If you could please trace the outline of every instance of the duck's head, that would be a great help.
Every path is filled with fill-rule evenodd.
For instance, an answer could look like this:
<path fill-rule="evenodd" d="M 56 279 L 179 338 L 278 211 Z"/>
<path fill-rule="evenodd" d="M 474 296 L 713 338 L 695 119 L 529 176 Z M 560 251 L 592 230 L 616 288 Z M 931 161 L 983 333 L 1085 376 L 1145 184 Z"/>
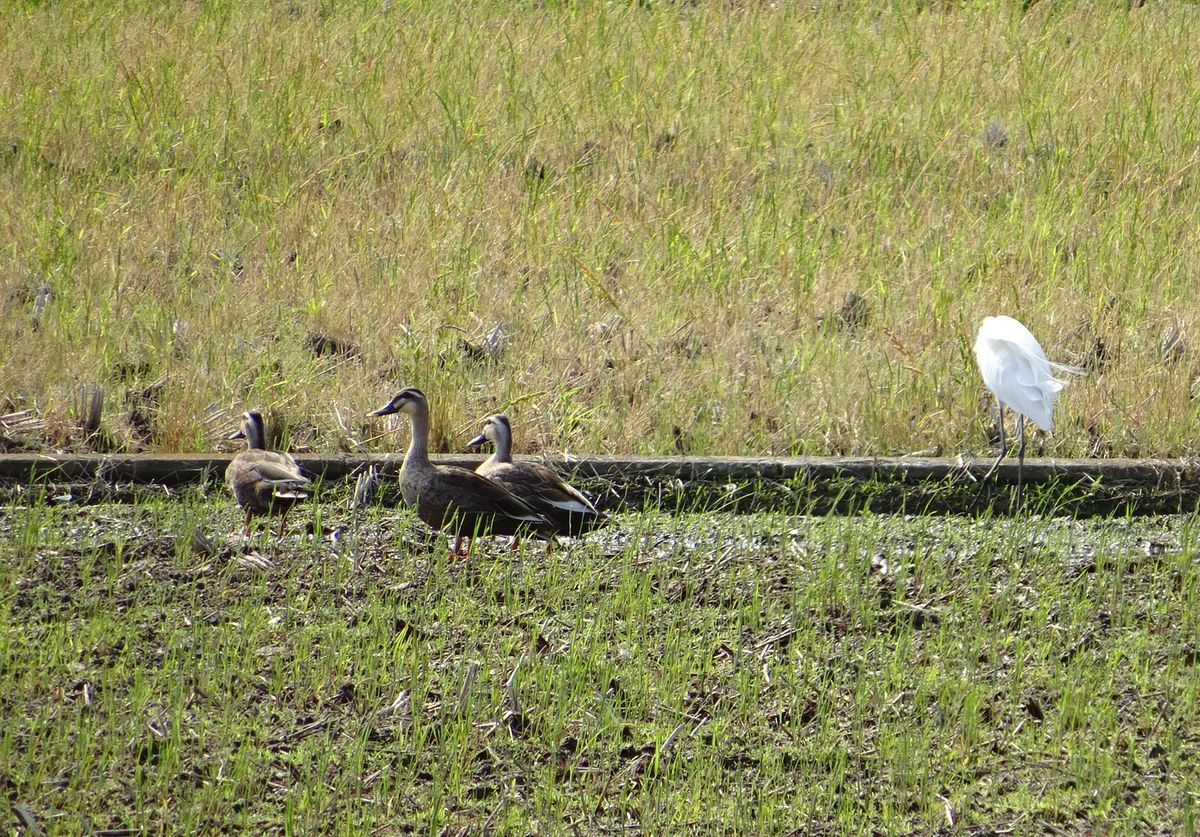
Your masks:
<path fill-rule="evenodd" d="M 229 439 L 246 439 L 248 449 L 265 448 L 265 426 L 262 414 L 257 410 L 243 412 L 241 428 L 231 435 Z"/>
<path fill-rule="evenodd" d="M 477 446 L 489 441 L 498 446 L 511 441 L 512 432 L 510 423 L 507 417 L 499 413 L 488 417 L 485 421 L 480 435 L 469 442 L 468 446 L 472 447 Z"/>
<path fill-rule="evenodd" d="M 398 413 L 405 413 L 411 416 L 428 411 L 427 397 L 418 389 L 409 387 L 400 391 L 384 406 L 368 414 L 371 417 L 376 417 L 390 415 Z"/>

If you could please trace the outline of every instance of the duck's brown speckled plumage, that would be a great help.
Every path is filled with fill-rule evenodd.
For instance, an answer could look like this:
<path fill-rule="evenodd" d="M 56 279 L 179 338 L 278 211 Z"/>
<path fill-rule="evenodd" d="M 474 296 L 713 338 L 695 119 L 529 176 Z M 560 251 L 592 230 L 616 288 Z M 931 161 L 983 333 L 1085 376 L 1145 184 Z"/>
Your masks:
<path fill-rule="evenodd" d="M 485 421 L 482 433 L 469 444 L 478 445 L 490 440 L 495 448 L 494 453 L 477 468 L 476 472 L 498 483 L 523 500 L 549 520 L 551 525 L 542 529 L 542 534 L 559 535 L 579 535 L 605 523 L 607 519 L 583 494 L 568 484 L 553 470 L 545 466 L 528 462 L 513 462 L 511 453 L 512 439 L 511 424 L 505 415 L 492 415 Z"/>
<path fill-rule="evenodd" d="M 293 457 L 286 452 L 265 450 L 265 445 L 262 416 L 257 411 L 244 413 L 241 434 L 247 439 L 247 449 L 234 457 L 225 471 L 225 481 L 240 507 L 246 511 L 245 535 L 249 533 L 253 516 L 277 514 L 282 516 L 279 533 L 282 535 L 288 512 L 292 506 L 308 497 L 303 488 L 310 482 L 301 472 Z"/>
<path fill-rule="evenodd" d="M 530 505 L 487 477 L 463 468 L 434 464 L 428 457 L 429 412 L 427 400 L 420 390 L 409 388 L 400 392 L 386 405 L 369 415 L 379 416 L 402 412 L 409 416 L 412 426 L 412 439 L 400 473 L 400 492 L 405 503 L 415 508 L 419 518 L 432 527 L 445 529 L 456 536 L 455 552 L 463 538 L 478 535 L 513 535 L 539 532 L 550 523 Z"/>

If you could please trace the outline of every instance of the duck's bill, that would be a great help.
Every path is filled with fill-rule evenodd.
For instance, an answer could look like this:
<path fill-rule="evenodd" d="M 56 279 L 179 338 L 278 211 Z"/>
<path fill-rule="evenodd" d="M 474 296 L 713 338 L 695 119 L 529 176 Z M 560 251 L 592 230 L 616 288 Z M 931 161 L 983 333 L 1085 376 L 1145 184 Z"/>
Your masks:
<path fill-rule="evenodd" d="M 379 417 L 394 414 L 399 411 L 390 403 L 367 414 L 370 417 Z"/>
<path fill-rule="evenodd" d="M 467 447 L 472 448 L 484 444 L 487 440 L 485 435 L 481 434 L 473 439 L 467 443 Z"/>

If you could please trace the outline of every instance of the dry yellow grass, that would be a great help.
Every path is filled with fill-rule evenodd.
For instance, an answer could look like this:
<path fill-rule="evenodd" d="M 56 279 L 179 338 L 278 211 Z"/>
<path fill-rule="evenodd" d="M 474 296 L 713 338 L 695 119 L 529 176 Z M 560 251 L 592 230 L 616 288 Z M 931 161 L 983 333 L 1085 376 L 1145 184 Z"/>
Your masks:
<path fill-rule="evenodd" d="M 0 342 L 0 407 L 35 410 L 48 424 L 30 444 L 76 445 L 81 386 L 105 388 L 104 428 L 115 447 L 210 449 L 227 423 L 221 411 L 263 406 L 287 421 L 291 443 L 319 449 L 403 444 L 363 425 L 361 416 L 404 384 L 422 386 L 434 401 L 436 434 L 454 447 L 491 411 L 511 412 L 521 449 L 602 452 L 822 453 L 983 452 L 992 417 L 969 352 L 976 324 L 987 313 L 1015 314 L 1039 336 L 1052 358 L 1090 368 L 1065 394 L 1048 453 L 1188 455 L 1196 450 L 1198 166 L 1197 10 L 1169 1 L 1134 10 L 1067 4 L 974 4 L 943 9 L 745 5 L 296 3 L 9 6 L 0 33 Z M 471 360 L 460 343 L 478 344 L 498 325 L 508 341 L 496 364 Z M 357 356 L 316 355 L 305 342 L 316 333 L 355 346 Z M 866 321 L 836 317 L 850 292 L 862 297 Z"/>

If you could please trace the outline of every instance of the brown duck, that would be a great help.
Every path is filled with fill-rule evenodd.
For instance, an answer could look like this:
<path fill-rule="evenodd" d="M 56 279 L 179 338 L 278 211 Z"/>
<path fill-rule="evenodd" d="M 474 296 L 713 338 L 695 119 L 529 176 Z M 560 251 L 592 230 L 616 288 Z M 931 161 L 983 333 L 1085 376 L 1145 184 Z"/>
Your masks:
<path fill-rule="evenodd" d="M 478 534 L 513 535 L 537 532 L 550 526 L 550 522 L 527 503 L 497 483 L 468 469 L 434 464 L 428 455 L 429 409 L 426 397 L 418 388 L 406 388 L 398 393 L 384 406 L 372 412 L 369 416 L 384 416 L 403 412 L 409 417 L 412 427 L 411 441 L 399 477 L 401 495 L 405 503 L 416 508 L 418 517 L 432 527 L 446 529 L 455 534 L 454 553 L 460 555 L 462 540 Z"/>
<path fill-rule="evenodd" d="M 607 518 L 580 492 L 568 484 L 553 469 L 530 462 L 512 462 L 512 431 L 510 421 L 506 416 L 497 414 L 486 418 L 481 434 L 469 443 L 472 447 L 491 440 L 495 452 L 477 468 L 476 472 L 498 483 L 523 500 L 549 520 L 552 526 L 542 529 L 543 534 L 576 536 L 606 522 Z"/>
<path fill-rule="evenodd" d="M 263 417 L 258 411 L 249 411 L 243 414 L 242 429 L 231 438 L 246 438 L 248 448 L 234 457 L 225 471 L 225 480 L 240 507 L 246 511 L 245 536 L 249 536 L 252 518 L 257 515 L 281 514 L 279 536 L 283 534 L 287 513 L 294 504 L 309 497 L 304 488 L 310 482 L 301 472 L 293 457 L 286 452 L 266 450 Z"/>

